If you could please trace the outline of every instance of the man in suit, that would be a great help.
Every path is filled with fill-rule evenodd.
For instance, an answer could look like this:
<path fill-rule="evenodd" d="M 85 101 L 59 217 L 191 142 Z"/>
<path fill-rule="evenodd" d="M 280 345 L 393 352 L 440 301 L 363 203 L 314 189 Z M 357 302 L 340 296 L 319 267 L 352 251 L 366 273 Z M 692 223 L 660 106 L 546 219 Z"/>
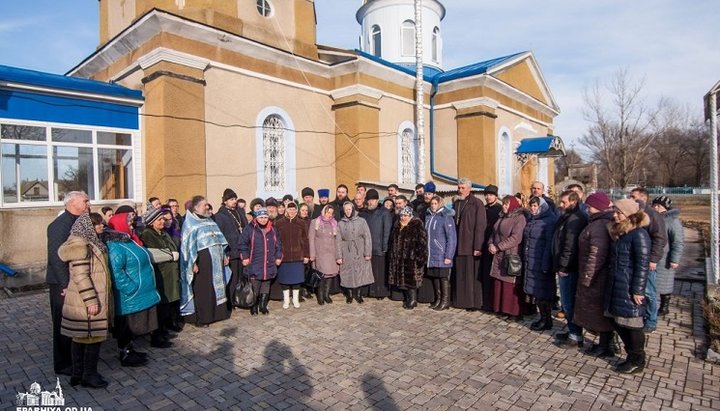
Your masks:
<path fill-rule="evenodd" d="M 53 354 L 54 370 L 56 374 L 65 375 L 71 375 L 72 366 L 71 355 L 71 338 L 61 335 L 60 330 L 65 293 L 69 282 L 69 266 L 59 258 L 58 251 L 61 245 L 68 239 L 71 228 L 78 216 L 91 210 L 88 195 L 81 191 L 74 191 L 66 194 L 64 199 L 65 209 L 47 228 L 47 243 L 48 257 L 46 281 L 49 287 L 50 307 L 53 326 Z"/>

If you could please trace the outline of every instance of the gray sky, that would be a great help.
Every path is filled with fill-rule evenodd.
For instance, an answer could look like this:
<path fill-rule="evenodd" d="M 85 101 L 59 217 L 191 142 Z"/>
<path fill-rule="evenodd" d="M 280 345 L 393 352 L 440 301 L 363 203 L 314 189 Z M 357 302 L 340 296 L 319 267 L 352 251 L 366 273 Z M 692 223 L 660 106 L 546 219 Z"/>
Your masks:
<path fill-rule="evenodd" d="M 702 97 L 720 78 L 720 4 L 715 0 L 608 0 L 589 2 L 573 0 L 539 1 L 525 0 L 491 1 L 473 0 L 443 0 L 448 13 L 442 23 L 445 70 L 525 50 L 533 50 L 553 94 L 561 108 L 555 130 L 570 146 L 587 128 L 582 116 L 582 92 L 595 81 L 607 79 L 620 68 L 627 69 L 632 77 L 645 80 L 647 99 L 653 104 L 662 96 L 670 97 L 685 105 L 700 118 L 702 114 Z M 93 52 L 98 42 L 97 0 L 1 0 L 0 5 L 0 64 L 4 64 L 58 73 L 63 73 Z M 357 48 L 360 28 L 354 17 L 361 0 L 315 0 L 318 22 L 318 43 L 344 48 Z"/>

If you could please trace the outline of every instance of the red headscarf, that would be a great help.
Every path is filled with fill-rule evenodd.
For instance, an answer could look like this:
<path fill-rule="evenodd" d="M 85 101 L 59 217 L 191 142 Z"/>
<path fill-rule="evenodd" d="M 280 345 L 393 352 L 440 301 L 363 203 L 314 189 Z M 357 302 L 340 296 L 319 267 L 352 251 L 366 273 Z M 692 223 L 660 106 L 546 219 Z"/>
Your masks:
<path fill-rule="evenodd" d="M 517 209 L 521 207 L 521 205 L 518 199 L 514 196 L 509 196 L 508 213 L 510 213 Z"/>
<path fill-rule="evenodd" d="M 115 214 L 108 222 L 108 226 L 112 229 L 130 235 L 131 239 L 136 243 L 141 246 L 143 246 L 143 243 L 133 230 L 130 229 L 129 220 L 129 213 L 122 213 L 120 214 Z"/>

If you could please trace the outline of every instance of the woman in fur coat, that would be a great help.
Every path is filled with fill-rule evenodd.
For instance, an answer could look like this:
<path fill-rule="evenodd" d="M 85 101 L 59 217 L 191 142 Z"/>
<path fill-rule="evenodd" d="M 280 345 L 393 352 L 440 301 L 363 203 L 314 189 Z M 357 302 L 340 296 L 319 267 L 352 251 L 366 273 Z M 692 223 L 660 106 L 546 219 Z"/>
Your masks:
<path fill-rule="evenodd" d="M 421 220 L 413 217 L 413 211 L 411 207 L 407 206 L 400 210 L 399 219 L 392 231 L 390 243 L 389 273 L 388 278 L 389 284 L 404 291 L 405 297 L 403 308 L 408 309 L 414 309 L 417 305 L 417 289 L 421 286 L 428 259 L 428 248 L 426 231 Z"/>

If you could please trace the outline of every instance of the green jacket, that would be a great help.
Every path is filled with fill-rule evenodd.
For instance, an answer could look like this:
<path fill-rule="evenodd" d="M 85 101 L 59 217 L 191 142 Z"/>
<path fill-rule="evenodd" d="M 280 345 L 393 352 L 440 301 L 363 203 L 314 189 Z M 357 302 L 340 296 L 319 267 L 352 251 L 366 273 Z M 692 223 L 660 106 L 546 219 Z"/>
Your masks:
<path fill-rule="evenodd" d="M 169 258 L 158 259 L 153 257 L 153 265 L 155 273 L 157 289 L 161 297 L 161 303 L 177 302 L 180 298 L 180 288 L 179 275 L 178 250 L 175 243 L 167 232 L 163 231 L 159 233 L 151 227 L 147 227 L 143 232 L 140 237 L 143 242 L 145 247 L 151 251 L 151 255 L 154 257 L 158 254 L 165 254 Z"/>

